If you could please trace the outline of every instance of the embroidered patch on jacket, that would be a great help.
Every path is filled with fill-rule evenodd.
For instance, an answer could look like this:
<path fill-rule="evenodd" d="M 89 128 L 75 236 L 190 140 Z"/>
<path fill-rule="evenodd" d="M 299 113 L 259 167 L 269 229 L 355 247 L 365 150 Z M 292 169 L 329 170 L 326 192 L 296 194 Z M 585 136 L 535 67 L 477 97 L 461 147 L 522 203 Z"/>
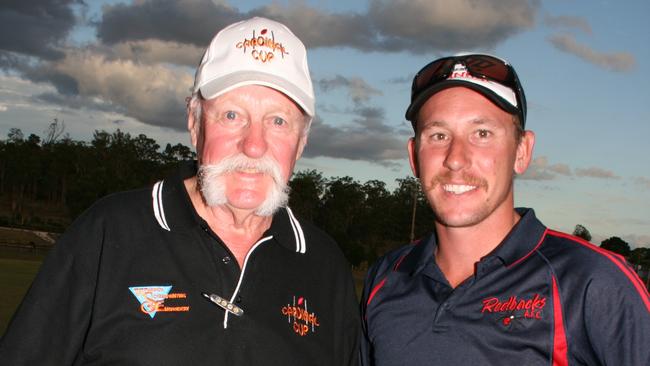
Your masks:
<path fill-rule="evenodd" d="M 186 299 L 187 295 L 184 293 L 170 293 L 172 286 L 139 286 L 135 287 L 129 287 L 129 289 L 140 303 L 140 311 L 148 315 L 153 319 L 158 312 L 185 312 L 189 311 L 190 307 L 185 305 L 183 306 L 169 306 L 165 304 L 165 301 L 169 299 Z"/>
<path fill-rule="evenodd" d="M 546 304 L 546 297 L 536 294 L 529 298 L 521 298 L 517 296 L 511 296 L 506 299 L 502 300 L 496 297 L 485 298 L 482 302 L 482 308 L 481 313 L 485 314 L 490 313 L 500 315 L 497 320 L 500 325 L 508 329 L 516 329 L 525 326 L 524 322 L 541 320 L 543 315 L 543 310 Z"/>
<path fill-rule="evenodd" d="M 283 59 L 284 56 L 289 54 L 284 45 L 279 41 L 275 39 L 274 32 L 264 28 L 257 34 L 253 31 L 251 38 L 245 38 L 236 44 L 236 47 L 242 49 L 245 54 L 250 47 L 251 51 L 251 56 L 254 59 L 263 63 L 270 62 L 275 59 L 279 54 Z"/>
<path fill-rule="evenodd" d="M 320 326 L 317 315 L 313 312 L 309 313 L 308 303 L 307 299 L 303 297 L 296 298 L 296 296 L 293 296 L 292 303 L 282 307 L 281 311 L 283 315 L 287 316 L 288 322 L 292 325 L 294 333 L 304 336 L 311 332 L 315 332 L 316 328 Z"/>

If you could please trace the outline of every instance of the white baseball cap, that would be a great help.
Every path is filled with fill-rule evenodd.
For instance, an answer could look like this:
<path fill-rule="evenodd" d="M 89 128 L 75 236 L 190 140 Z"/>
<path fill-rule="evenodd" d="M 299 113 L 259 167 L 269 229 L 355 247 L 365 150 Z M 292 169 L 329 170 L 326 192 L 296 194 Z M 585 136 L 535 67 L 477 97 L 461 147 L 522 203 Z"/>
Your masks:
<path fill-rule="evenodd" d="M 256 17 L 229 25 L 217 33 L 206 50 L 196 72 L 193 93 L 200 92 L 203 98 L 211 99 L 243 85 L 263 85 L 280 91 L 296 102 L 310 117 L 314 117 L 315 107 L 313 87 L 309 71 L 305 46 L 285 25 L 265 18 Z"/>

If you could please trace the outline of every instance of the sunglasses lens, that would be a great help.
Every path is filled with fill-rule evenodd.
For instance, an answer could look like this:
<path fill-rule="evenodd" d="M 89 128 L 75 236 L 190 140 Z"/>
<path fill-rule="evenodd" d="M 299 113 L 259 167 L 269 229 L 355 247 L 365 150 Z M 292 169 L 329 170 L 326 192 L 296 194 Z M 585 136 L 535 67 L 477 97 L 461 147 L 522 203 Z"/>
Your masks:
<path fill-rule="evenodd" d="M 466 65 L 469 71 L 475 74 L 481 75 L 500 83 L 506 83 L 510 81 L 510 67 L 502 61 L 492 57 L 478 55 L 480 56 L 471 56 L 466 59 Z"/>
<path fill-rule="evenodd" d="M 453 60 L 448 58 L 444 58 L 433 62 L 426 66 L 416 75 L 412 88 L 412 96 L 418 95 L 421 91 L 434 84 L 444 79 L 448 76 L 448 72 L 452 66 Z"/>

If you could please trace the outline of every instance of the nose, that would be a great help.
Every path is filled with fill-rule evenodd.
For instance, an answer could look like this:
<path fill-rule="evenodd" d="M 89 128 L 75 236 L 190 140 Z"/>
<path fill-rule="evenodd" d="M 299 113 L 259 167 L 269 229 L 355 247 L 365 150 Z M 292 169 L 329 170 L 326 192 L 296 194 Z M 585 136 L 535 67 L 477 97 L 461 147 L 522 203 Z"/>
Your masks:
<path fill-rule="evenodd" d="M 242 150 L 245 155 L 251 158 L 257 159 L 262 157 L 266 153 L 268 146 L 265 137 L 265 132 L 261 122 L 251 122 L 248 127 L 245 135 L 242 141 Z"/>
<path fill-rule="evenodd" d="M 445 167 L 452 171 L 460 171 L 468 165 L 469 160 L 468 156 L 469 152 L 466 146 L 465 147 L 465 142 L 460 139 L 455 138 L 450 142 L 444 162 Z"/>

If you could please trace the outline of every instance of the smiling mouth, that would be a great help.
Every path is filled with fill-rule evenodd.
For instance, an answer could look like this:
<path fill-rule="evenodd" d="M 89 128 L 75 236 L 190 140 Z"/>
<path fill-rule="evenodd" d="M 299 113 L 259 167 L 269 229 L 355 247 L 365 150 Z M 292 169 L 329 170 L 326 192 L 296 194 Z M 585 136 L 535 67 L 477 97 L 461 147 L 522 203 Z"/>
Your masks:
<path fill-rule="evenodd" d="M 458 195 L 471 191 L 477 188 L 477 186 L 473 185 L 468 185 L 448 184 L 444 184 L 443 186 L 442 184 L 442 188 L 445 192 L 452 193 Z"/>

